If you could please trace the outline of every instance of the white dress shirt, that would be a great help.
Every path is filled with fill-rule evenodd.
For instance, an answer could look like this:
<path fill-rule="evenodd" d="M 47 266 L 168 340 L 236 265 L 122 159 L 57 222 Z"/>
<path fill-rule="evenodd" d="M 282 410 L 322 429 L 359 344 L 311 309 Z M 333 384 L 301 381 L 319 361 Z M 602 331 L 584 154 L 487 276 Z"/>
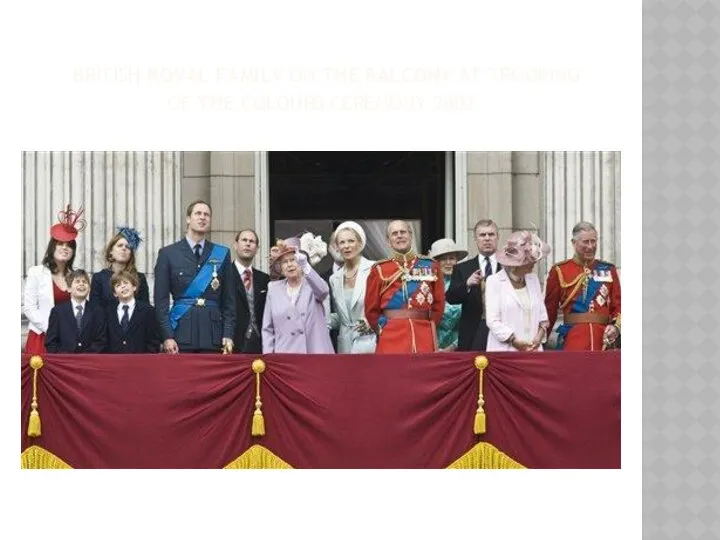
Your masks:
<path fill-rule="evenodd" d="M 127 305 L 129 307 L 128 312 L 128 318 L 131 319 L 133 314 L 136 302 L 133 297 L 129 302 L 125 303 L 119 302 L 117 308 L 118 322 L 121 323 L 124 315 L 123 306 Z"/>
<path fill-rule="evenodd" d="M 254 278 L 253 272 L 252 267 L 246 267 L 241 264 L 237 259 L 234 263 L 239 273 L 242 283 L 244 287 L 244 281 L 243 283 L 242 280 L 244 276 L 244 271 L 249 270 L 250 271 L 250 275 Z M 254 288 L 254 279 L 251 282 L 251 292 Z"/>
<path fill-rule="evenodd" d="M 73 298 L 71 298 L 71 302 L 73 314 L 74 317 L 77 317 L 78 312 L 77 309 L 78 306 L 82 306 L 82 317 L 84 317 L 86 311 L 87 305 L 87 300 L 83 300 L 82 302 L 78 302 Z"/>
<path fill-rule="evenodd" d="M 497 259 L 495 253 L 488 256 L 491 264 L 492 274 L 498 273 L 498 264 Z M 479 253 L 478 258 L 479 264 L 479 268 L 484 276 L 485 268 L 485 256 Z"/>

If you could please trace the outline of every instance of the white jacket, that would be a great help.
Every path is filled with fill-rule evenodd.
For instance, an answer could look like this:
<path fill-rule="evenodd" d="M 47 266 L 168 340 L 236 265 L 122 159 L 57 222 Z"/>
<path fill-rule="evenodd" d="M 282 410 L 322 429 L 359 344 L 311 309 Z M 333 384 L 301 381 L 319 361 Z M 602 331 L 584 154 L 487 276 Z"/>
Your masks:
<path fill-rule="evenodd" d="M 513 346 L 505 342 L 512 334 L 521 335 L 524 325 L 523 313 L 519 297 L 512 285 L 504 268 L 497 273 L 490 276 L 486 279 L 485 299 L 486 315 L 486 320 L 489 330 L 486 351 L 517 351 Z M 532 338 L 537 331 L 541 322 L 548 322 L 548 317 L 540 284 L 539 279 L 535 274 L 531 273 L 525 276 L 527 288 L 531 302 L 531 318 Z M 539 350 L 543 350 L 542 345 Z"/>
<path fill-rule="evenodd" d="M 344 298 L 343 281 L 343 268 L 337 270 L 329 279 L 330 286 L 337 312 L 330 315 L 330 328 L 339 329 L 338 340 L 338 354 L 371 354 L 375 352 L 376 344 L 376 334 L 361 335 L 353 329 L 360 319 L 365 320 L 364 303 L 367 279 L 374 262 L 362 257 L 360 261 L 351 303 L 351 308 L 349 312 Z"/>
<path fill-rule="evenodd" d="M 28 271 L 24 287 L 23 302 L 23 312 L 29 321 L 28 329 L 40 334 L 47 332 L 50 312 L 54 305 L 54 300 L 52 275 L 49 269 L 42 265 L 31 267 Z"/>

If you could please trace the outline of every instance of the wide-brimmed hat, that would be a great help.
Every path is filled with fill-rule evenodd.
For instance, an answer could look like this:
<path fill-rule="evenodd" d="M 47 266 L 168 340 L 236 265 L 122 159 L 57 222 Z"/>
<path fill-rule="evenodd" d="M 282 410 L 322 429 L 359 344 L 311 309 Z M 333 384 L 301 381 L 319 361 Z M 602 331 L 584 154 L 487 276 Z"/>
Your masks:
<path fill-rule="evenodd" d="M 80 218 L 84 211 L 81 206 L 77 211 L 73 211 L 69 203 L 65 209 L 58 212 L 58 223 L 52 226 L 50 230 L 50 234 L 52 238 L 59 242 L 70 242 L 76 239 L 78 235 L 86 226 L 86 221 Z"/>
<path fill-rule="evenodd" d="M 540 239 L 536 234 L 529 231 L 518 231 L 512 233 L 508 238 L 503 248 L 496 253 L 496 257 L 499 263 L 505 267 L 514 267 L 537 263 L 543 257 L 549 253 L 551 249 L 549 245 Z"/>
<path fill-rule="evenodd" d="M 441 239 L 434 241 L 428 254 L 431 258 L 436 259 L 444 255 L 455 253 L 459 260 L 463 259 L 468 255 L 468 251 L 460 248 L 456 245 L 453 239 L 449 238 L 441 238 Z"/>
<path fill-rule="evenodd" d="M 364 249 L 367 243 L 366 234 L 363 228 L 357 223 L 353 221 L 345 221 L 338 226 L 335 230 L 334 235 L 335 244 L 337 244 L 337 234 L 339 230 L 346 229 L 350 229 L 357 233 L 360 239 L 361 246 L 360 247 L 360 252 Z"/>

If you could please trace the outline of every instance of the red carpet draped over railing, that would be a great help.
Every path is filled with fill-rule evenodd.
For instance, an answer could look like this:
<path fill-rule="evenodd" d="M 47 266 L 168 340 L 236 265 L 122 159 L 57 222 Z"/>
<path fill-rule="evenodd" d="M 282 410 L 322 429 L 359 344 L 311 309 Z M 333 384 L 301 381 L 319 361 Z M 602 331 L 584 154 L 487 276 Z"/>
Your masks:
<path fill-rule="evenodd" d="M 37 376 L 37 399 L 43 434 L 30 438 L 27 433 L 33 389 L 29 355 L 22 356 L 22 451 L 36 445 L 74 468 L 223 468 L 255 445 L 260 445 L 294 468 L 445 468 L 468 452 L 479 442 L 486 442 L 526 468 L 620 468 L 620 351 L 598 353 L 545 352 L 541 353 L 485 353 L 489 361 L 483 377 L 487 432 L 481 436 L 472 433 L 480 386 L 473 353 L 406 355 L 266 355 L 260 390 L 266 435 L 251 436 L 251 424 L 255 405 L 256 377 L 251 368 L 255 355 L 45 355 Z"/>

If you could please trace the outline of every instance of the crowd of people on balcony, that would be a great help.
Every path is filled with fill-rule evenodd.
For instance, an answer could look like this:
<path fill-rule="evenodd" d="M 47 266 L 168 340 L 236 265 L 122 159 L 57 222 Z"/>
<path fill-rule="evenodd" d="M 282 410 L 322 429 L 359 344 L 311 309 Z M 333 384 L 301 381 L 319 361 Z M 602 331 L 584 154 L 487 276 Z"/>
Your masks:
<path fill-rule="evenodd" d="M 556 331 L 556 349 L 597 351 L 620 346 L 621 300 L 619 276 L 614 264 L 596 258 L 598 234 L 592 223 L 580 222 L 570 231 L 574 257 L 550 266 L 544 290 L 534 267 L 552 250 L 534 231 L 513 231 L 498 250 L 499 229 L 492 219 L 480 219 L 473 229 L 478 255 L 468 259 L 468 250 L 450 238 L 436 239 L 427 255 L 416 252 L 412 228 L 405 220 L 391 220 L 386 229 L 388 258 L 375 261 L 362 256 L 368 240 L 362 226 L 350 220 L 340 224 L 327 242 L 310 232 L 276 241 L 270 249 L 269 274 L 254 266 L 261 239 L 251 228 L 238 231 L 232 248 L 209 241 L 213 210 L 206 201 L 195 201 L 186 208 L 186 236 L 160 249 L 155 260 L 152 304 L 146 276 L 136 269 L 135 254 L 143 238 L 133 227 L 120 226 L 103 251 L 105 268 L 91 275 L 74 267 L 78 236 L 86 226 L 80 210 L 66 206 L 53 226 L 42 264 L 28 268 L 24 291 L 23 311 L 29 322 L 25 353 L 151 353 L 340 354 L 425 353 L 463 351 L 539 352 L 547 348 L 551 333 Z M 314 268 L 329 252 L 335 261 L 329 274 L 321 276 Z"/>

